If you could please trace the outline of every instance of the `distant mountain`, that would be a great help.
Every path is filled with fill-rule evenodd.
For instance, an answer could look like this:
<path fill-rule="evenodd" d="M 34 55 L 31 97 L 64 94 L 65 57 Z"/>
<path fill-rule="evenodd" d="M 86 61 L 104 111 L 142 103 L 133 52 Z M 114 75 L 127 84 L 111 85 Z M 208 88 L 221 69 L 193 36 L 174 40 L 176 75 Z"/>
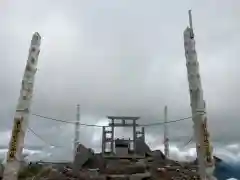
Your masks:
<path fill-rule="evenodd" d="M 219 180 L 226 180 L 230 178 L 233 178 L 238 179 L 240 180 L 240 168 L 240 164 L 237 164 L 226 162 L 221 159 L 217 157 L 213 157 L 215 158 L 216 165 L 215 166 L 214 176 Z"/>
<path fill-rule="evenodd" d="M 240 164 L 233 164 L 232 162 L 232 164 L 222 161 L 220 161 L 216 163 L 216 168 L 214 173 L 215 177 L 219 180 L 225 180 L 231 178 L 235 178 L 240 180 Z"/>
<path fill-rule="evenodd" d="M 226 162 L 219 158 L 215 156 L 214 155 L 215 163 L 215 167 L 214 176 L 219 180 L 226 180 L 230 178 L 240 179 L 240 164 Z M 192 163 L 197 164 L 197 160 L 196 160 Z"/>

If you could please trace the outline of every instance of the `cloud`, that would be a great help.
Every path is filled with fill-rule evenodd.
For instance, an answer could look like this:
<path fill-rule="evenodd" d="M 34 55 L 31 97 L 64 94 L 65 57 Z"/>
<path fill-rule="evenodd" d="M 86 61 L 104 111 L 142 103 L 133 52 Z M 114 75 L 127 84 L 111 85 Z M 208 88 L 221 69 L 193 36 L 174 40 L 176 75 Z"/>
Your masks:
<path fill-rule="evenodd" d="M 104 122 L 107 115 L 141 116 L 139 123 L 143 124 L 163 121 L 163 109 L 166 104 L 169 108 L 169 119 L 173 120 L 191 116 L 187 77 L 183 44 L 183 31 L 188 23 L 187 11 L 190 7 L 193 11 L 194 29 L 196 37 L 196 44 L 205 99 L 207 104 L 207 112 L 211 137 L 212 141 L 223 146 L 224 151 L 230 152 L 234 151 L 224 148 L 229 144 L 235 144 L 239 139 L 238 129 L 239 125 L 238 118 L 240 114 L 237 108 L 239 104 L 238 98 L 239 82 L 238 43 L 240 39 L 239 32 L 239 1 L 234 0 L 230 2 L 222 1 L 217 3 L 214 1 L 184 0 L 180 2 L 155 0 L 148 2 L 143 0 L 123 1 L 94 0 L 90 1 L 82 1 L 74 0 L 70 3 L 62 0 L 57 2 L 44 0 L 40 2 L 27 0 L 19 1 L 11 0 L 2 2 L 0 9 L 0 21 L 3 28 L 0 29 L 0 81 L 1 85 L 0 92 L 1 103 L 0 108 L 0 145 L 7 145 L 20 88 L 22 76 L 26 61 L 31 36 L 34 31 L 39 31 L 43 38 L 35 84 L 31 111 L 38 114 L 74 122 L 76 118 L 76 104 L 81 103 L 81 123 L 98 124 Z M 61 160 L 63 154 L 69 154 L 65 158 L 72 159 L 72 148 L 74 133 L 74 126 L 32 116 L 29 117 L 30 127 L 47 142 L 43 142 L 28 131 L 25 141 L 26 146 L 39 146 L 44 147 L 46 152 L 54 154 L 50 157 Z M 169 134 L 173 150 L 172 154 L 177 154 L 181 157 L 190 152 L 181 149 L 178 145 L 188 140 L 192 135 L 192 120 L 169 124 Z M 80 142 L 89 147 L 100 149 L 101 129 L 81 126 Z M 158 147 L 162 142 L 163 127 L 158 126 L 145 128 L 148 138 L 156 136 L 160 139 L 150 143 L 152 147 Z M 127 130 L 120 130 L 116 133 L 120 136 L 132 134 Z M 50 144 L 56 145 L 54 149 L 49 149 Z"/>
<path fill-rule="evenodd" d="M 71 142 L 66 142 L 64 146 L 61 146 L 61 141 L 52 145 L 44 143 L 43 146 L 35 146 L 37 147 L 25 145 L 29 147 L 24 148 L 23 154 L 27 155 L 27 159 L 32 161 L 36 160 L 55 161 L 65 161 L 72 160 L 73 156 L 73 148 L 72 150 L 73 137 Z M 196 157 L 196 153 L 195 144 L 191 143 L 186 146 L 185 145 L 188 140 L 187 138 L 185 142 L 175 141 L 170 141 L 170 158 L 174 160 L 183 161 L 193 161 Z M 227 162 L 236 163 L 240 163 L 240 156 L 239 152 L 240 150 L 240 146 L 238 143 L 226 144 L 225 145 L 217 143 L 218 144 L 214 144 L 214 155 L 222 159 Z M 98 127 L 94 127 L 93 129 L 87 129 L 81 137 L 81 142 L 87 147 L 93 148 L 97 152 L 101 152 L 101 137 L 102 129 Z M 152 150 L 160 150 L 164 153 L 163 136 L 161 133 L 158 135 L 153 135 L 149 133 L 146 136 L 146 142 Z M 71 136 L 68 132 L 73 132 L 73 126 L 71 125 L 60 126 L 61 135 L 58 140 L 66 139 L 65 138 Z M 117 128 L 116 130 L 115 137 L 131 137 L 131 129 Z M 100 119 L 95 125 L 101 126 L 109 124 L 107 119 Z M 4 157 L 7 153 L 7 149 L 2 148 L 4 149 L 0 149 L 0 157 Z M 5 137 L 9 137 L 11 132 L 5 132 Z M 6 139 L 2 138 L 4 141 L 0 141 L 0 143 L 6 141 Z M 66 153 L 64 157 L 61 155 L 65 152 Z M 91 137 L 90 139 L 86 137 Z"/>
<path fill-rule="evenodd" d="M 31 150 L 24 148 L 23 150 L 23 154 L 22 154 L 24 158 L 24 159 L 29 160 L 34 160 L 36 156 L 39 161 L 39 158 L 44 157 L 46 158 L 49 155 L 41 151 L 35 150 Z M 0 158 L 4 160 L 2 162 L 3 164 L 6 163 L 6 160 L 8 149 L 0 149 Z"/>
<path fill-rule="evenodd" d="M 9 130 L 10 131 L 6 131 L 0 132 L 0 145 L 4 145 L 8 144 L 11 136 L 11 131 Z"/>

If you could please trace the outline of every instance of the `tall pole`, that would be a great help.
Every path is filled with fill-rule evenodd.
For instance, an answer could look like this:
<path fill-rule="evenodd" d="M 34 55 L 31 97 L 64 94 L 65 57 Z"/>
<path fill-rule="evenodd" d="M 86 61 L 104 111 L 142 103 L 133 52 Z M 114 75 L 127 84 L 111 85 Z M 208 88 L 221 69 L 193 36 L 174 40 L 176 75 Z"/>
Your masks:
<path fill-rule="evenodd" d="M 209 141 L 209 134 L 207 128 L 207 124 L 205 104 L 203 97 L 203 91 L 201 83 L 201 80 L 199 72 L 199 65 L 195 48 L 194 32 L 193 31 L 191 11 L 189 9 L 189 21 L 190 27 L 187 27 L 184 33 L 184 43 L 187 69 L 189 86 L 191 104 L 192 114 L 194 126 L 194 133 L 196 144 L 197 156 L 199 168 L 199 174 L 202 180 L 209 179 L 216 179 L 213 176 L 213 172 L 215 167 L 213 158 L 212 153 L 212 148 Z"/>
<path fill-rule="evenodd" d="M 106 128 L 104 125 L 102 128 L 102 153 L 104 156 L 105 152 L 106 146 L 105 148 L 106 144 Z"/>
<path fill-rule="evenodd" d="M 115 122 L 113 118 L 111 121 L 112 122 L 111 131 L 111 150 L 112 156 L 114 153 L 114 138 L 115 130 L 114 132 L 115 128 Z"/>
<path fill-rule="evenodd" d="M 41 40 L 41 36 L 37 32 L 33 34 L 29 51 L 29 55 L 27 61 L 26 67 L 24 73 L 21 86 L 20 94 L 14 118 L 14 120 L 11 139 L 10 139 L 8 152 L 7 157 L 7 161 L 4 172 L 3 176 L 3 180 L 18 180 L 18 174 L 20 167 L 20 161 L 24 145 L 24 141 L 25 135 L 28 125 L 29 117 L 29 113 L 31 106 L 31 102 L 33 94 L 34 82 L 35 74 L 37 70 L 38 56 L 39 56 Z"/>
<path fill-rule="evenodd" d="M 141 131 L 142 133 L 142 139 L 145 143 L 145 128 L 143 126 Z"/>
<path fill-rule="evenodd" d="M 167 121 L 168 123 L 167 110 L 167 106 L 165 106 L 164 109 L 164 123 L 165 121 L 164 126 L 164 152 L 166 157 L 168 158 L 169 156 L 169 143 L 168 132 Z"/>
<path fill-rule="evenodd" d="M 74 152 L 73 157 L 75 157 L 76 153 L 76 151 L 77 147 L 80 142 L 80 138 L 79 140 L 80 136 L 80 106 L 78 103 L 76 110 L 76 116 L 75 131 L 74 146 Z"/>
<path fill-rule="evenodd" d="M 133 151 L 135 155 L 136 153 L 136 138 L 137 140 L 136 133 L 136 120 L 133 120 Z"/>

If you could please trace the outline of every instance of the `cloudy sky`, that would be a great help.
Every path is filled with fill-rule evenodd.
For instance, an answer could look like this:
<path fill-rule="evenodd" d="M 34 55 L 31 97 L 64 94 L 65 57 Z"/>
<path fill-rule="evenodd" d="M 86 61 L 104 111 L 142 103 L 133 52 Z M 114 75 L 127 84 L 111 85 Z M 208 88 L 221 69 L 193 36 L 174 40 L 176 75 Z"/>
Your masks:
<path fill-rule="evenodd" d="M 71 121 L 75 121 L 77 103 L 81 104 L 81 123 L 102 125 L 107 123 L 106 115 L 140 116 L 139 124 L 163 121 L 163 107 L 168 104 L 169 112 L 169 120 L 177 119 L 191 116 L 187 77 L 183 44 L 183 31 L 188 24 L 187 10 L 192 8 L 196 41 L 196 46 L 199 58 L 202 81 L 207 108 L 210 132 L 215 147 L 216 153 L 229 159 L 235 156 L 239 156 L 240 144 L 238 145 L 240 137 L 238 117 L 240 117 L 238 94 L 239 86 L 237 79 L 239 75 L 238 66 L 240 31 L 240 2 L 236 0 L 185 0 L 179 1 L 147 0 L 40 0 L 1 0 L 0 5 L 0 74 L 0 96 L 1 100 L 0 107 L 0 145 L 4 148 L 8 143 L 21 82 L 32 34 L 37 30 L 43 37 L 41 49 L 32 106 L 32 113 Z M 73 125 L 55 122 L 30 115 L 30 127 L 38 134 L 48 142 L 47 144 L 29 132 L 25 141 L 26 149 L 42 150 L 38 158 L 59 160 L 72 159 Z M 171 153 L 173 158 L 186 157 L 194 155 L 194 146 L 182 147 L 192 137 L 192 120 L 169 124 L 169 134 L 171 142 Z M 101 128 L 81 127 L 81 143 L 98 151 L 101 146 Z M 162 148 L 162 138 L 163 130 L 162 126 L 146 128 L 147 143 L 153 148 Z M 127 130 L 119 128 L 117 135 L 123 136 Z M 52 148 L 49 144 L 60 147 Z"/>

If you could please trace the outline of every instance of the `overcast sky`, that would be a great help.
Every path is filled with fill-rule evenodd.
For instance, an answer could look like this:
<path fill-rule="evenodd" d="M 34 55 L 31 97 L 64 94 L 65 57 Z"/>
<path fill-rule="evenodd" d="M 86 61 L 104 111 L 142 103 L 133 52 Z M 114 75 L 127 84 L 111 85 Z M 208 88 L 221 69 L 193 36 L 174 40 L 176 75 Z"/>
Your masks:
<path fill-rule="evenodd" d="M 218 151 L 231 153 L 237 156 L 240 149 L 238 145 L 240 137 L 239 130 L 240 105 L 237 92 L 240 90 L 237 78 L 240 74 L 238 68 L 240 32 L 240 2 L 236 0 L 184 0 L 180 1 L 138 0 L 40 0 L 1 0 L 0 5 L 0 74 L 0 95 L 1 99 L 0 108 L 0 145 L 7 145 L 9 140 L 16 105 L 19 94 L 22 76 L 28 54 L 28 50 L 33 32 L 38 31 L 42 37 L 42 42 L 32 106 L 32 113 L 71 121 L 75 121 L 77 103 L 81 104 L 81 122 L 85 123 L 102 125 L 107 123 L 106 115 L 141 116 L 139 123 L 163 122 L 163 107 L 168 104 L 170 120 L 191 116 L 185 57 L 183 43 L 183 32 L 188 24 L 188 9 L 192 9 L 194 29 L 205 100 L 207 104 L 207 110 L 211 137 Z M 53 159 L 61 159 L 63 154 L 66 159 L 71 158 L 74 127 L 70 124 L 64 124 L 30 116 L 30 127 L 50 143 L 65 147 L 52 149 L 33 134 L 28 133 L 25 142 L 27 146 L 44 146 L 44 152 L 54 152 Z M 173 154 L 182 156 L 192 154 L 194 150 L 190 149 L 180 149 L 181 145 L 188 141 L 192 135 L 192 120 L 169 125 L 169 132 Z M 101 128 L 81 127 L 81 142 L 86 146 L 98 150 L 101 146 Z M 148 143 L 154 148 L 161 148 L 163 130 L 161 126 L 146 128 Z M 119 129 L 117 134 L 123 136 L 123 129 Z M 230 152 L 229 147 L 236 150 Z"/>

